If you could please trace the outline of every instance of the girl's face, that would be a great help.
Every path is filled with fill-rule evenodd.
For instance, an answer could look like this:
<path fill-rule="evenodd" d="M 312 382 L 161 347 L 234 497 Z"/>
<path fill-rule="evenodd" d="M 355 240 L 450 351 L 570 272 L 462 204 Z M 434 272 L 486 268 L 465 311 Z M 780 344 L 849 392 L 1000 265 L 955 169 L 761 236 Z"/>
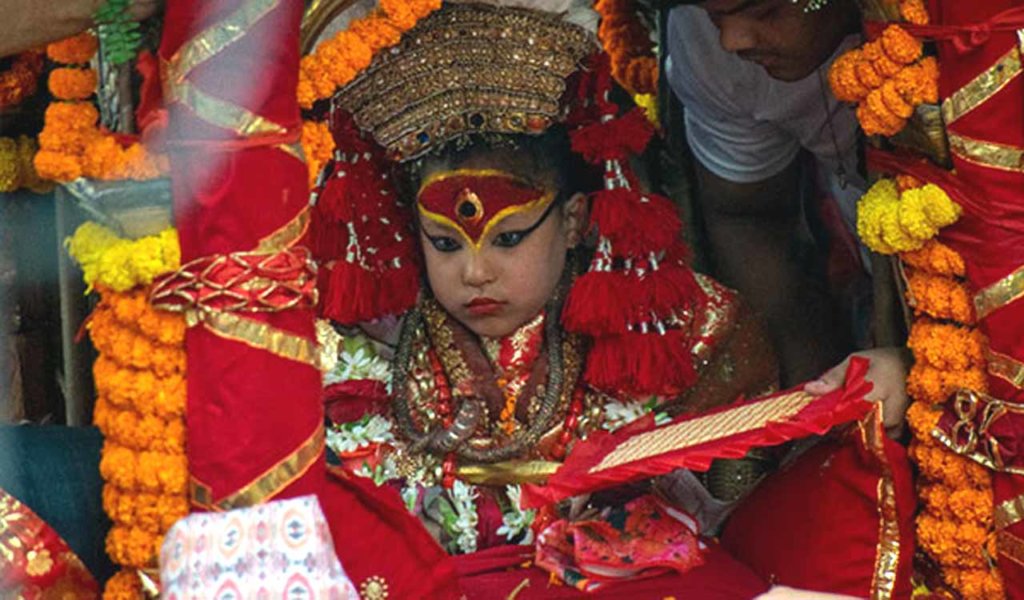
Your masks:
<path fill-rule="evenodd" d="M 525 202 L 495 201 L 504 208 L 496 211 L 493 186 L 482 204 L 469 183 L 458 193 L 444 195 L 453 205 L 443 212 L 455 216 L 451 219 L 437 217 L 438 200 L 426 204 L 422 191 L 419 206 L 420 239 L 429 283 L 436 299 L 450 315 L 479 336 L 500 337 L 511 333 L 536 316 L 555 293 L 565 266 L 567 250 L 577 243 L 584 203 L 581 194 L 559 203 L 552 188 Z M 517 172 L 496 159 L 503 153 L 487 153 L 468 159 L 458 166 L 458 172 Z M 475 227 L 461 227 L 459 220 L 467 220 L 457 210 L 469 200 L 484 213 Z"/>

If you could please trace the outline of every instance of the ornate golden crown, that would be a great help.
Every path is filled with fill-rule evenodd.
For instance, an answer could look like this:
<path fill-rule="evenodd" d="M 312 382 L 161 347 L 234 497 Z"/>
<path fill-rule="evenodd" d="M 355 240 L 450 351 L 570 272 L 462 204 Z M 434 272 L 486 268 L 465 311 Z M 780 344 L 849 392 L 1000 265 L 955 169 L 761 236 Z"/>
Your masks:
<path fill-rule="evenodd" d="M 566 78 L 578 69 L 582 59 L 599 48 L 591 33 L 562 19 L 559 15 L 483 4 L 449 4 L 406 33 L 399 45 L 376 56 L 370 67 L 334 97 L 336 105 L 352 114 L 358 127 L 369 134 L 397 160 L 413 159 L 442 144 L 473 133 L 540 134 L 564 116 L 565 107 L 561 101 L 566 87 Z"/>

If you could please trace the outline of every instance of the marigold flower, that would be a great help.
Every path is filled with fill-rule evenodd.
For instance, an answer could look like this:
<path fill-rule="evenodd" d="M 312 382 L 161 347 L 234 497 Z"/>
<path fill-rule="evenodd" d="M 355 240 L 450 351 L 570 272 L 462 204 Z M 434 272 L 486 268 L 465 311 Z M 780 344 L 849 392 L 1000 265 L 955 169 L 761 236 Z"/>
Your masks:
<path fill-rule="evenodd" d="M 98 40 L 90 31 L 82 33 L 48 45 L 46 49 L 47 57 L 56 62 L 66 64 L 83 64 L 89 62 L 98 50 Z"/>
<path fill-rule="evenodd" d="M 97 75 L 94 69 L 61 68 L 51 71 L 49 78 L 49 88 L 54 97 L 63 100 L 85 100 L 95 93 L 97 85 Z"/>

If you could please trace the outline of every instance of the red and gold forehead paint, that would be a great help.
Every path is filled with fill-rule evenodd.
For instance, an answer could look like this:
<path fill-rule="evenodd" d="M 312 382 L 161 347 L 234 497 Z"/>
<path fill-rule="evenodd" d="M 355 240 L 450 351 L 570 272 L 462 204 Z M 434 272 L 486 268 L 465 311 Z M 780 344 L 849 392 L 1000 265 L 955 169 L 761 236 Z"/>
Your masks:
<path fill-rule="evenodd" d="M 507 217 L 539 207 L 546 207 L 556 196 L 555 192 L 539 188 L 522 178 L 499 170 L 460 169 L 435 174 L 423 182 L 418 195 L 417 206 L 422 217 L 455 230 L 474 248 L 479 249 L 490 230 Z"/>

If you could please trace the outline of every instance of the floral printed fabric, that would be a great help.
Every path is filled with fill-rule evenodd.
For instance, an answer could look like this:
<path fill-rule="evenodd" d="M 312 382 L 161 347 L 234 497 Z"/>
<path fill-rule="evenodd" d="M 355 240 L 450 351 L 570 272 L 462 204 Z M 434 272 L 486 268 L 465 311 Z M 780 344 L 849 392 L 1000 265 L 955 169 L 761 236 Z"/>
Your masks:
<path fill-rule="evenodd" d="M 593 591 L 605 582 L 659 575 L 669 571 L 683 573 L 703 563 L 703 544 L 700 540 L 696 522 L 688 515 L 676 509 L 669 508 L 653 496 L 645 495 L 632 500 L 623 507 L 613 509 L 600 519 L 573 521 L 562 519 L 551 524 L 538 536 L 536 564 L 568 584 L 584 591 Z"/>
<path fill-rule="evenodd" d="M 359 595 L 338 561 L 326 520 L 316 498 L 307 496 L 221 513 L 194 514 L 178 522 L 168 533 L 161 554 L 162 597 L 168 600 L 240 600 L 244 598 L 288 598 L 294 600 L 359 600 Z"/>
<path fill-rule="evenodd" d="M 15 498 L 0 489 L 0 597 L 27 600 L 47 598 L 98 598 L 99 590 L 96 582 L 77 556 L 57 533 L 30 509 Z"/>

